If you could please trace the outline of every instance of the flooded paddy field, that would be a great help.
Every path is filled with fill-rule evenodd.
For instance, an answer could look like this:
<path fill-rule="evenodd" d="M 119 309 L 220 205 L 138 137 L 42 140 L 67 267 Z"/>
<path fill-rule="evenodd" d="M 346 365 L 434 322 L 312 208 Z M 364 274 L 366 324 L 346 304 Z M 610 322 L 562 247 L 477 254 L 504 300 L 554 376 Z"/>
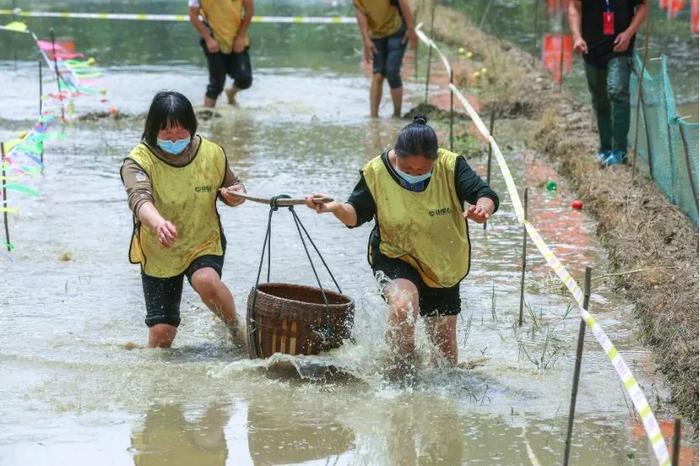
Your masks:
<path fill-rule="evenodd" d="M 183 44 L 182 53 L 163 47 L 160 34 L 133 29 L 100 31 L 113 46 L 102 60 L 98 34 L 84 34 L 85 24 L 66 20 L 53 27 L 93 50 L 104 66 L 108 103 L 87 96 L 75 100 L 74 116 L 62 139 L 47 143 L 44 174 L 30 180 L 42 197 L 17 199 L 21 211 L 10 218 L 15 252 L 0 256 L 0 369 L 0 464 L 322 464 L 531 464 L 529 450 L 544 464 L 558 463 L 562 456 L 579 318 L 571 301 L 533 247 L 529 248 L 525 324 L 518 328 L 521 231 L 499 174 L 494 174 L 493 185 L 503 202 L 486 229 L 471 223 L 472 268 L 461 288 L 462 308 L 457 330 L 462 368 L 435 368 L 429 364 L 430 346 L 419 325 L 419 369 L 415 383 L 407 385 L 386 381 L 381 372 L 387 353 L 384 339 L 387 311 L 365 258 L 369 226 L 352 230 L 302 207 L 297 210 L 345 292 L 356 300 L 354 341 L 325 356 L 351 374 L 351 380 L 307 381 L 278 372 L 265 361 L 248 359 L 246 352 L 232 344 L 224 327 L 186 285 L 181 308 L 183 322 L 172 350 L 145 350 L 144 306 L 138 267 L 127 262 L 132 220 L 119 174 L 120 163 L 142 136 L 144 114 L 155 91 L 174 88 L 200 104 L 207 77 L 189 24 L 175 26 L 168 41 Z M 295 198 L 319 190 L 342 200 L 349 194 L 364 163 L 392 144 L 405 121 L 388 118 L 390 103 L 382 108 L 379 121 L 368 118 L 367 79 L 360 67 L 355 25 L 295 26 L 260 25 L 253 30 L 260 45 L 252 47 L 254 83 L 235 109 L 220 105 L 213 117 L 200 118 L 200 134 L 222 145 L 234 170 L 257 196 L 288 194 Z M 514 118 L 503 122 L 498 138 L 518 185 L 541 186 L 530 194 L 531 220 L 577 280 L 589 264 L 597 277 L 606 274 L 607 258 L 595 235 L 595 223 L 582 212 L 569 208 L 573 195 L 541 157 L 524 146 L 529 123 Z M 656 464 L 644 432 L 606 355 L 589 335 L 585 348 L 572 454 L 572 464 Z M 591 310 L 630 365 L 654 409 L 665 403 L 666 392 L 647 349 L 641 344 L 631 306 L 601 279 L 594 281 Z M 255 282 L 268 208 L 248 202 L 239 208 L 218 207 L 228 243 L 223 279 L 234 294 L 241 323 L 244 319 L 246 296 Z M 0 140 L 10 139 L 35 121 L 38 84 L 35 61 L 4 56 L 0 66 L 0 93 L 7 104 L 0 112 Z M 314 278 L 288 212 L 280 211 L 273 217 L 272 280 L 313 285 Z M 408 80 L 406 110 L 421 101 L 422 84 Z M 108 110 L 112 105 L 126 117 L 81 120 L 79 116 Z M 485 150 L 470 157 L 470 166 L 485 177 L 486 159 Z M 560 185 L 554 195 L 542 186 L 552 179 Z M 282 52 L 271 45 L 282 32 Z M 145 2 L 154 12 L 165 2 Z M 275 2 L 260 2 L 263 15 Z M 31 26 L 41 31 L 47 24 L 40 21 Z M 314 15 L 328 7 L 320 1 Z"/>

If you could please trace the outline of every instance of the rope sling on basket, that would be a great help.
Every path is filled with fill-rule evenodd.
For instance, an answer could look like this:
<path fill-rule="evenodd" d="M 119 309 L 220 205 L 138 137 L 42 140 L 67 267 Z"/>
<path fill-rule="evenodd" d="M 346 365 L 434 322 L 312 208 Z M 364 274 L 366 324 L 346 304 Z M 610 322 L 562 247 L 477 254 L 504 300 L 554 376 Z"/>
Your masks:
<path fill-rule="evenodd" d="M 354 313 L 354 303 L 352 299 L 344 295 L 326 262 L 294 209 L 294 205 L 303 204 L 303 201 L 293 200 L 287 195 L 278 195 L 269 200 L 270 207 L 266 231 L 255 286 L 249 293 L 247 305 L 247 326 L 249 354 L 251 358 L 265 358 L 277 353 L 311 355 L 339 347 L 345 339 L 349 338 L 353 323 Z M 271 262 L 272 216 L 280 207 L 287 207 L 292 215 L 298 234 L 319 288 L 294 284 L 270 282 Z M 305 240 L 310 243 L 330 276 L 338 292 L 329 291 L 323 287 Z M 267 283 L 260 284 L 260 279 L 267 252 Z M 239 196 L 258 202 L 266 202 L 267 200 L 246 195 Z M 329 202 L 331 199 L 319 199 L 318 202 Z"/>

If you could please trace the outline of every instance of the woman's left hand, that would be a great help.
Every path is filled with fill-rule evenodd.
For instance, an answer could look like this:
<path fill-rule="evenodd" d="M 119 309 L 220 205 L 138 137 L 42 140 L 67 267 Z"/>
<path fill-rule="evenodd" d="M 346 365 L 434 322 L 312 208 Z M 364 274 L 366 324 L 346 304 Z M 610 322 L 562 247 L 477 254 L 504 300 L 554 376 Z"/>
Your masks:
<path fill-rule="evenodd" d="M 463 213 L 464 218 L 470 219 L 476 222 L 481 224 L 485 222 L 490 216 L 488 210 L 481 206 L 477 205 L 470 205 L 468 209 Z"/>
<path fill-rule="evenodd" d="M 243 183 L 237 182 L 230 186 L 225 188 L 220 188 L 219 192 L 227 204 L 234 207 L 239 205 L 246 201 L 245 199 L 235 195 L 236 192 L 246 193 L 247 192 Z"/>
<path fill-rule="evenodd" d="M 418 46 L 419 38 L 417 34 L 414 29 L 409 28 L 406 32 L 402 41 L 402 43 L 404 43 L 408 42 L 411 48 L 411 49 L 415 50 Z"/>
<path fill-rule="evenodd" d="M 243 36 L 239 36 L 234 39 L 232 50 L 235 53 L 242 53 L 245 49 L 245 37 Z"/>

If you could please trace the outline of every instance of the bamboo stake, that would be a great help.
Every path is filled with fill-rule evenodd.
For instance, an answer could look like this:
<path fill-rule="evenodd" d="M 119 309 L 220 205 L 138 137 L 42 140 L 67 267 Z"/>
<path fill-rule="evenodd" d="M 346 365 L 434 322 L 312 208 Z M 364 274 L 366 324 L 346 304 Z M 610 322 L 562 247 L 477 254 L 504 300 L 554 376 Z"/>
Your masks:
<path fill-rule="evenodd" d="M 418 52 L 419 48 L 417 45 L 414 51 L 414 81 L 418 82 L 418 59 L 419 57 Z M 418 23 L 418 16 L 420 9 L 418 5 L 416 5 L 416 7 L 413 13 L 413 15 L 415 23 Z M 421 4 L 421 8 L 423 6 L 422 2 Z"/>
<path fill-rule="evenodd" d="M 428 60 L 426 73 L 425 94 L 424 103 L 428 103 L 428 91 L 430 79 L 430 72 L 432 56 L 432 47 L 428 47 Z M 435 4 L 433 1 L 431 12 L 430 35 L 433 38 L 434 19 L 435 9 Z"/>
<path fill-rule="evenodd" d="M 674 431 L 672 449 L 672 466 L 679 466 L 680 453 L 681 433 L 681 419 L 677 417 L 674 422 Z"/>
<path fill-rule="evenodd" d="M 63 122 L 65 119 L 65 114 L 63 102 L 63 97 L 61 87 L 61 81 L 60 74 L 58 69 L 56 53 L 55 34 L 53 28 L 50 29 L 50 34 L 52 45 L 53 58 L 54 66 L 54 71 L 56 76 L 58 92 L 58 97 L 61 104 L 61 118 Z"/>
<path fill-rule="evenodd" d="M 488 152 L 487 165 L 487 185 L 491 186 L 490 185 L 491 177 L 492 155 L 492 147 L 489 142 Z M 493 136 L 494 129 L 495 115 L 495 111 L 492 111 L 490 117 L 490 122 L 489 135 Z M 487 221 L 484 221 L 483 227 L 485 231 L 487 228 Z"/>
<path fill-rule="evenodd" d="M 8 209 L 7 194 L 6 183 L 7 185 L 5 166 L 5 156 L 6 158 L 4 142 L 0 142 L 1 164 L 0 174 L 2 178 L 2 187 L 3 209 L 3 216 L 5 235 L 5 240 L 7 251 L 10 252 L 12 248 L 10 241 L 9 227 L 8 220 Z"/>
<path fill-rule="evenodd" d="M 454 131 L 454 92 L 452 89 L 453 81 L 453 77 L 454 71 L 450 68 L 450 72 L 449 81 L 451 86 L 450 89 L 450 151 L 453 152 L 453 145 L 454 139 L 453 135 Z"/>
<path fill-rule="evenodd" d="M 520 296 L 519 319 L 519 327 L 522 327 L 523 323 L 524 297 L 525 278 L 527 258 L 527 230 L 524 224 L 523 226 L 522 256 L 521 265 L 521 283 Z M 524 211 L 524 218 L 527 222 L 528 200 L 528 188 L 525 188 L 523 197 Z"/>
<path fill-rule="evenodd" d="M 576 404 L 580 375 L 583 346 L 584 342 L 586 325 L 585 321 L 581 318 L 579 327 L 577 345 L 575 365 L 570 404 L 564 455 L 563 465 L 568 466 L 570 454 Z M 591 275 L 592 269 L 586 266 L 584 288 L 584 298 L 583 309 L 588 309 L 591 291 Z"/>
<path fill-rule="evenodd" d="M 645 34 L 645 38 L 644 53 L 641 72 L 638 78 L 638 92 L 635 119 L 635 141 L 632 164 L 632 177 L 634 178 L 636 174 L 636 166 L 639 135 L 640 106 L 643 99 L 643 95 L 642 91 L 644 80 L 644 75 L 648 56 L 649 42 L 651 31 L 651 23 L 650 12 L 648 9 L 647 24 Z M 650 157 L 651 148 L 648 145 L 647 150 L 647 157 Z M 645 125 L 645 131 L 649 131 L 648 130 Z"/>
<path fill-rule="evenodd" d="M 43 114 L 43 65 L 42 60 L 38 60 L 39 90 L 39 118 L 41 122 Z M 42 143 L 40 155 L 41 169 L 43 173 L 44 155 L 44 151 Z"/>

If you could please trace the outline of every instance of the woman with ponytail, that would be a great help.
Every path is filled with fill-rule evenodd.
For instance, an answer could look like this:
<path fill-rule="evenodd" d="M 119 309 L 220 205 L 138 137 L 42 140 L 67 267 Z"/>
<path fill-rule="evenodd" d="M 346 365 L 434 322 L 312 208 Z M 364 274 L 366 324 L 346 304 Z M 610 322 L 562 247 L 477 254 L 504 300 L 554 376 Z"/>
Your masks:
<path fill-rule="evenodd" d="M 438 147 L 437 136 L 424 117 L 419 116 L 402 129 L 393 148 L 369 161 L 361 171 L 361 177 L 347 202 L 314 203 L 312 199 L 317 194 L 307 197 L 307 206 L 319 213 L 330 212 L 351 229 L 374 219 L 375 224 L 369 239 L 368 260 L 381 287 L 383 297 L 390 306 L 387 340 L 396 362 L 401 366 L 411 360 L 415 347 L 414 330 L 418 315 L 424 317 L 429 337 L 445 361 L 452 365 L 457 363 L 456 319 L 461 309 L 459 285 L 469 272 L 471 250 L 467 219 L 483 224 L 497 209 L 499 201 L 497 194 L 471 169 L 463 157 Z M 465 202 L 469 203 L 468 209 L 463 207 Z"/>

